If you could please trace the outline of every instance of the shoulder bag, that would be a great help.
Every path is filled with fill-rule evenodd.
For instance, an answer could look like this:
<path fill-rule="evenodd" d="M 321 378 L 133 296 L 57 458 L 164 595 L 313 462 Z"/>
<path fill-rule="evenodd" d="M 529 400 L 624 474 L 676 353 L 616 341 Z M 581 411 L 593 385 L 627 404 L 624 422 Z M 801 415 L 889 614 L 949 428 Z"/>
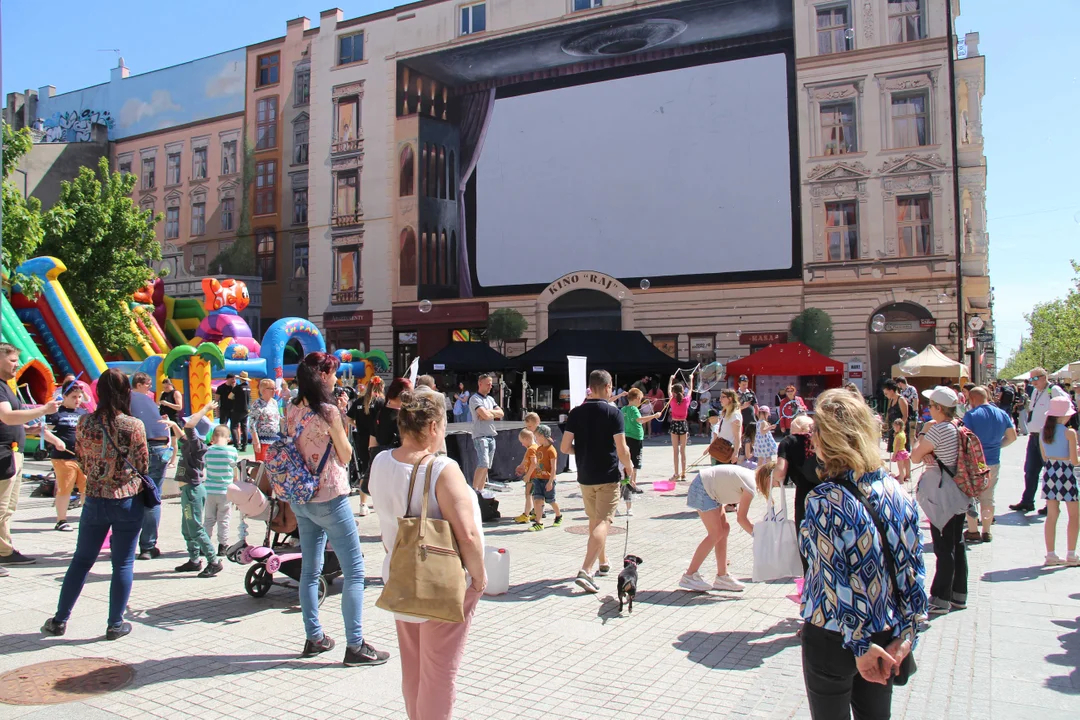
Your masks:
<path fill-rule="evenodd" d="M 880 537 L 887 570 L 892 578 L 892 592 L 898 616 L 903 617 L 904 607 L 898 585 L 898 575 L 894 556 L 890 545 L 888 541 L 885 527 L 879 515 L 867 498 L 848 478 L 834 480 L 837 485 L 859 500 L 870 516 Z M 891 681 L 896 685 L 901 686 L 906 685 L 910 677 L 917 671 L 917 667 L 912 649 L 904 659 Z"/>
<path fill-rule="evenodd" d="M 798 544 L 797 530 L 793 520 L 788 519 L 786 495 L 783 487 L 779 488 L 781 507 L 779 513 L 773 502 L 773 488 L 770 487 L 766 513 L 762 520 L 753 525 L 753 582 L 763 582 L 792 577 L 801 577 L 803 573 Z"/>
<path fill-rule="evenodd" d="M 428 511 L 434 459 L 431 455 L 425 455 L 413 465 L 409 484 L 404 517 L 398 519 L 398 533 L 391 553 L 389 577 L 384 579 L 384 588 L 375 605 L 384 610 L 430 620 L 455 623 L 464 622 L 464 603 L 466 588 L 465 572 L 451 526 L 447 520 L 428 518 Z M 421 465 L 430 458 L 426 468 L 421 505 L 420 517 L 410 517 L 409 509 L 417 475 Z"/>
<path fill-rule="evenodd" d="M 146 475 L 138 471 L 129 460 L 126 452 L 122 453 L 117 443 L 112 438 L 108 431 L 107 427 L 103 422 L 102 427 L 103 435 L 112 447 L 116 450 L 118 455 L 122 455 L 123 461 L 126 466 L 136 477 L 140 478 L 141 484 L 141 488 L 139 494 L 145 507 L 149 508 L 158 507 L 161 503 L 161 489 Z"/>
<path fill-rule="evenodd" d="M 707 451 L 710 456 L 720 464 L 730 464 L 734 458 L 734 447 L 732 443 L 719 435 L 725 418 L 721 416 L 716 434 L 713 438 L 708 447 Z"/>

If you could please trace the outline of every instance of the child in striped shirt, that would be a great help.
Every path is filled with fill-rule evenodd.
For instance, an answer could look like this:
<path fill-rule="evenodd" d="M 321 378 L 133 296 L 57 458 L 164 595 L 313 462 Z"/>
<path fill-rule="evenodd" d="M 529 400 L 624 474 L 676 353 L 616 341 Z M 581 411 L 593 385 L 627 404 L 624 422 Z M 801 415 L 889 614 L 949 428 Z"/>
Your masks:
<path fill-rule="evenodd" d="M 214 430 L 211 439 L 211 445 L 205 455 L 206 477 L 205 485 L 206 497 L 203 522 L 207 535 L 212 538 L 215 524 L 217 528 L 218 542 L 218 555 L 224 555 L 228 545 L 231 510 L 226 494 L 229 485 L 238 479 L 238 453 L 235 447 L 229 445 L 230 435 L 228 427 L 219 424 Z"/>

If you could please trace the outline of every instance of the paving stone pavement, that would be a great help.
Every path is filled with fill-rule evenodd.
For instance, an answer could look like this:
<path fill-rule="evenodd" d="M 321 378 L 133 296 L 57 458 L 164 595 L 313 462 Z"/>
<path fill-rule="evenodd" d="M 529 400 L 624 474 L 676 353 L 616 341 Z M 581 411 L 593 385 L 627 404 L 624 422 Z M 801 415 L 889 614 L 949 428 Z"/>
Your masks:
<path fill-rule="evenodd" d="M 499 495 L 505 520 L 486 528 L 487 543 L 509 549 L 512 569 L 510 593 L 480 602 L 459 680 L 456 718 L 807 718 L 792 582 L 747 585 L 745 593 L 689 594 L 675 588 L 704 529 L 685 505 L 686 484 L 665 495 L 650 491 L 648 482 L 668 476 L 672 453 L 666 445 L 650 444 L 645 448 L 644 494 L 637 497 L 629 528 L 629 549 L 644 558 L 634 615 L 618 615 L 614 573 L 595 596 L 584 595 L 572 582 L 584 552 L 585 537 L 566 531 L 586 523 L 573 475 L 559 476 L 558 492 L 566 515 L 564 527 L 531 534 L 509 521 L 523 503 L 520 484 Z M 0 718 L 224 718 L 291 717 L 405 718 L 392 617 L 375 607 L 383 555 L 375 516 L 358 519 L 369 577 L 364 607 L 365 639 L 394 653 L 390 663 L 380 668 L 345 669 L 337 652 L 311 660 L 298 658 L 304 633 L 294 590 L 275 587 L 262 600 L 249 597 L 243 589 L 244 568 L 229 562 L 217 578 L 201 579 L 171 571 L 183 559 L 178 500 L 164 502 L 160 560 L 137 562 L 129 613 L 135 632 L 118 642 L 103 641 L 110 571 L 104 554 L 92 573 L 63 638 L 45 638 L 37 628 L 52 613 L 76 535 L 54 532 L 51 500 L 31 498 L 26 484 L 13 527 L 17 547 L 40 558 L 38 565 L 15 568 L 1 583 L 4 610 L 0 614 L 0 673 L 37 662 L 74 657 L 110 657 L 133 665 L 137 675 L 127 689 L 84 701 L 49 707 L 0 704 Z M 919 671 L 907 688 L 897 688 L 892 709 L 896 718 L 1076 718 L 1080 701 L 1080 568 L 1043 569 L 1042 519 L 1008 512 L 1006 506 L 1020 497 L 1023 442 L 1005 450 L 994 542 L 971 548 L 969 608 L 935 619 L 922 634 L 917 653 Z M 734 525 L 728 553 L 733 574 L 748 581 L 752 567 L 751 538 Z M 331 637 L 343 638 L 338 580 L 320 615 Z M 610 558 L 622 556 L 624 535 L 610 537 Z M 752 519 L 762 516 L 765 502 L 758 497 L 751 510 Z M 932 577 L 933 557 L 926 531 L 928 572 Z M 689 457 L 704 451 L 703 440 L 696 438 Z"/>

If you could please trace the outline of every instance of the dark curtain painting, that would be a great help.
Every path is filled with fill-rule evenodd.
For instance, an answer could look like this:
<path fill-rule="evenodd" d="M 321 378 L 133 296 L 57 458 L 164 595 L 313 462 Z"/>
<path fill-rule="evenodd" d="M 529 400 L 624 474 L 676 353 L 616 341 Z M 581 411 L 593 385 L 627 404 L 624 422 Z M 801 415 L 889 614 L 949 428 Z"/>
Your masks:
<path fill-rule="evenodd" d="M 472 282 L 468 251 L 466 223 L 465 191 L 468 182 L 474 172 L 481 153 L 487 129 L 489 125 L 495 101 L 496 90 L 492 88 L 468 94 L 461 98 L 460 146 L 458 194 L 458 200 L 461 231 L 461 241 L 458 245 L 458 281 L 460 297 L 467 298 L 472 297 Z"/>

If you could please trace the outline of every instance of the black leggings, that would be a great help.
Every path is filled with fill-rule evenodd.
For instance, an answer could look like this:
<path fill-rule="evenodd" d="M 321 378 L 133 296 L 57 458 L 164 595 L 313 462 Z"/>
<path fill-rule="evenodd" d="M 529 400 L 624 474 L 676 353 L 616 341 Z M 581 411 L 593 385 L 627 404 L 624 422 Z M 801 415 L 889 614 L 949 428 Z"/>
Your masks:
<path fill-rule="evenodd" d="M 889 720 L 891 712 L 892 683 L 883 685 L 866 681 L 858 672 L 854 654 L 842 646 L 842 635 L 804 622 L 802 636 L 802 666 L 808 702 L 813 720 L 847 720 L 853 711 L 855 720 Z M 872 642 L 884 648 L 892 639 L 892 631 L 871 635 Z"/>

